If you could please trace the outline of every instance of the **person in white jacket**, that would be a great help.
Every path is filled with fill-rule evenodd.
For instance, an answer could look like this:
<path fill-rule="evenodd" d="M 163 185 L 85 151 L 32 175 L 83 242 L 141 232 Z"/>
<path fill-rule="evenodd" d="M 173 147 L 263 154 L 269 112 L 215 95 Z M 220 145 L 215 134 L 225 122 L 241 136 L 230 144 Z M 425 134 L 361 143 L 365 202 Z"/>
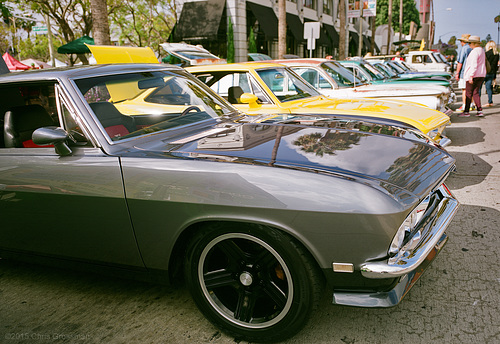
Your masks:
<path fill-rule="evenodd" d="M 463 77 L 466 82 L 466 98 L 464 112 L 457 116 L 462 117 L 470 117 L 469 111 L 472 100 L 473 99 L 477 109 L 477 116 L 482 117 L 483 115 L 479 92 L 485 77 L 486 76 L 485 53 L 481 45 L 479 36 L 470 36 L 468 42 L 472 50 L 467 58 Z"/>

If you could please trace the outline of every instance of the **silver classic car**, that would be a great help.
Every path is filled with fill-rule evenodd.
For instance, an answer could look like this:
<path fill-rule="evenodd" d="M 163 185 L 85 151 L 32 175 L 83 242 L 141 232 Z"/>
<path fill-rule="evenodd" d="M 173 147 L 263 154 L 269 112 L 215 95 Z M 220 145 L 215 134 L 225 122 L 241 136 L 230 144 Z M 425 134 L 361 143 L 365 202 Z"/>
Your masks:
<path fill-rule="evenodd" d="M 326 286 L 335 304 L 368 307 L 388 307 L 398 304 L 448 240 L 445 232 L 459 205 L 443 182 L 454 167 L 454 160 L 447 152 L 413 129 L 331 116 L 290 114 L 245 116 L 180 67 L 162 65 L 122 64 L 15 73 L 0 77 L 1 138 L 0 143 L 0 258 L 19 259 L 120 274 L 160 282 L 184 281 L 202 313 L 218 327 L 237 338 L 256 342 L 281 340 L 295 334 L 305 325 Z"/>

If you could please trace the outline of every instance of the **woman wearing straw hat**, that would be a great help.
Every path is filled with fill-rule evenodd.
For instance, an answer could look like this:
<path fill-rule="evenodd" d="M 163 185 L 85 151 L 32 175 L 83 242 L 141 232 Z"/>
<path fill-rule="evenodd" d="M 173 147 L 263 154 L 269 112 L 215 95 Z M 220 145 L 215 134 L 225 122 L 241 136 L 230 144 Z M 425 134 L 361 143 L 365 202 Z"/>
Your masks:
<path fill-rule="evenodd" d="M 472 50 L 467 58 L 464 73 L 464 79 L 466 82 L 466 99 L 464 111 L 459 117 L 469 117 L 469 112 L 472 99 L 474 99 L 477 109 L 477 116 L 483 116 L 483 115 L 479 92 L 485 77 L 486 76 L 485 53 L 481 45 L 479 36 L 469 36 L 468 42 Z"/>
<path fill-rule="evenodd" d="M 466 84 L 463 78 L 463 74 L 465 69 L 466 60 L 468 56 L 472 50 L 469 45 L 468 40 L 471 34 L 462 34 L 460 38 L 457 40 L 461 42 L 461 47 L 458 52 L 457 61 L 457 68 L 455 77 L 458 82 L 458 87 L 462 92 L 462 105 L 456 110 L 459 112 L 463 112 L 465 107 L 465 92 Z"/>

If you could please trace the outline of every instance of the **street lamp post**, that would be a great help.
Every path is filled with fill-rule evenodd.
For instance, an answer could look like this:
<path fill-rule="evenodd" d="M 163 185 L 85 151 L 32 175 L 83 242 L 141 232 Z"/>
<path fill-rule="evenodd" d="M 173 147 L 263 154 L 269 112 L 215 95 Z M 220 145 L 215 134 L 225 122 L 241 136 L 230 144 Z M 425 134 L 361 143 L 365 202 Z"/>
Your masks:
<path fill-rule="evenodd" d="M 498 25 L 497 41 L 497 45 L 498 43 L 500 46 L 500 14 L 494 18 L 494 20 Z"/>
<path fill-rule="evenodd" d="M 499 44 L 500 46 L 500 14 L 498 15 L 494 18 L 494 22 L 498 24 L 498 29 L 497 40 L 497 44 Z"/>

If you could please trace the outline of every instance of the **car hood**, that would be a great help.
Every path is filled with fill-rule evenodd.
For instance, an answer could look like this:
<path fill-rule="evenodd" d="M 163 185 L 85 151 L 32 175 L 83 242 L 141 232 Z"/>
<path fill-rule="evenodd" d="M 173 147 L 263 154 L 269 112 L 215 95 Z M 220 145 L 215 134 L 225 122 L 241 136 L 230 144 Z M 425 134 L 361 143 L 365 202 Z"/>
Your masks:
<path fill-rule="evenodd" d="M 311 97 L 301 100 L 286 102 L 282 103 L 282 107 L 289 108 L 290 113 L 297 113 L 298 110 L 303 113 L 320 114 L 331 114 L 340 115 L 363 116 L 377 118 L 383 118 L 408 124 L 416 128 L 425 133 L 450 123 L 449 117 L 443 113 L 425 106 L 411 102 L 400 100 L 374 99 L 364 98 L 349 99 L 340 98 Z"/>
<path fill-rule="evenodd" d="M 405 83 L 409 83 L 415 85 L 420 85 L 419 87 L 430 85 L 439 85 L 443 86 L 448 87 L 450 86 L 450 82 L 447 80 L 436 79 L 422 78 L 392 78 L 394 79 L 377 80 L 373 80 L 372 83 L 399 83 L 397 84 Z"/>
<path fill-rule="evenodd" d="M 399 74 L 400 79 L 401 78 L 410 79 L 429 79 L 448 80 L 449 78 L 449 73 L 443 72 L 442 73 L 438 72 L 409 72 L 407 73 Z"/>
<path fill-rule="evenodd" d="M 402 85 L 393 84 L 389 83 L 383 84 L 375 84 L 365 85 L 353 88 L 351 91 L 360 94 L 362 94 L 366 97 L 371 97 L 372 95 L 376 97 L 385 96 L 399 97 L 406 96 L 432 96 L 445 95 L 449 93 L 449 91 L 446 87 L 438 85 L 431 85 L 427 87 L 415 87 L 415 85 L 406 84 Z"/>
<path fill-rule="evenodd" d="M 188 159 L 207 160 L 217 162 L 246 164 L 285 168 L 322 173 L 358 180 L 366 184 L 376 185 L 394 193 L 394 187 L 405 190 L 420 198 L 428 193 L 454 166 L 454 159 L 444 150 L 431 144 L 427 144 L 425 138 L 414 132 L 390 126 L 352 120 L 344 120 L 306 116 L 283 116 L 279 115 L 260 123 L 222 124 L 177 139 L 165 140 L 152 140 L 141 146 L 134 145 L 139 151 L 156 156 L 169 156 Z"/>

